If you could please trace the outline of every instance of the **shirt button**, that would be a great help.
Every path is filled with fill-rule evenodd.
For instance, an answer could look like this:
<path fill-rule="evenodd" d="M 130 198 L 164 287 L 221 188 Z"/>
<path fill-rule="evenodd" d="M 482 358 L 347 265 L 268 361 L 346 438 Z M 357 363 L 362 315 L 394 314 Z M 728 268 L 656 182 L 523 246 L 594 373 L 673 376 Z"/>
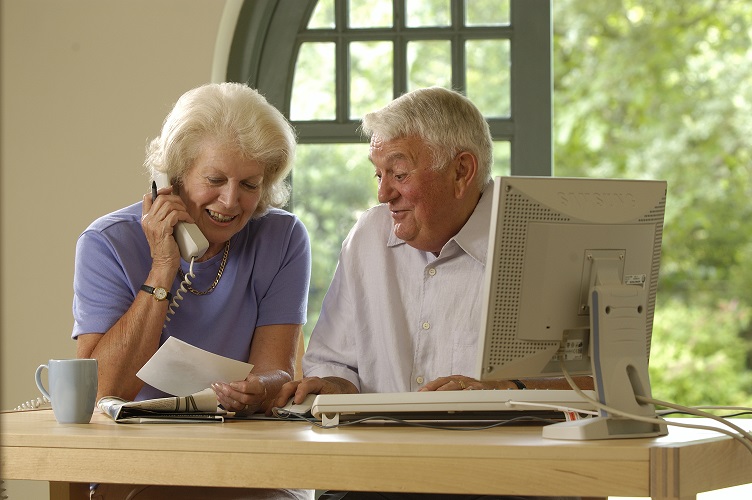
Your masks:
<path fill-rule="evenodd" d="M 422 329 L 425 330 L 429 330 L 430 328 L 430 324 L 429 322 L 426 322 L 422 323 Z"/>
<path fill-rule="evenodd" d="M 428 270 L 428 274 L 431 276 L 435 276 L 437 272 L 435 268 L 431 268 Z"/>
<path fill-rule="evenodd" d="M 422 385 L 424 382 L 424 378 L 422 376 L 418 376 L 416 379 L 416 383 L 420 385 Z"/>

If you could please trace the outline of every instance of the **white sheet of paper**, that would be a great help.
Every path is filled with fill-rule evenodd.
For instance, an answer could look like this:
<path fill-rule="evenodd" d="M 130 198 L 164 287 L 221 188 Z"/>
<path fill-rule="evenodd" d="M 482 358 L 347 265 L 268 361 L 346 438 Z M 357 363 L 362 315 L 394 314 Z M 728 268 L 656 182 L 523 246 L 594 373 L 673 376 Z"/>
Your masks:
<path fill-rule="evenodd" d="M 253 367 L 251 364 L 224 357 L 199 348 L 170 336 L 166 341 L 138 372 L 137 376 L 146 383 L 162 391 L 175 396 L 187 396 L 209 388 L 212 382 L 228 382 L 244 380 Z"/>

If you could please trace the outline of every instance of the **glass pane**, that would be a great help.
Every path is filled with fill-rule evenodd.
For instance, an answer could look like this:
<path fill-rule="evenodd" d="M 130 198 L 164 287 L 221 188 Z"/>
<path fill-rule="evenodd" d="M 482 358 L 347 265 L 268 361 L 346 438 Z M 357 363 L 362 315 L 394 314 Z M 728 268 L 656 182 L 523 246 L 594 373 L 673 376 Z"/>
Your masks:
<path fill-rule="evenodd" d="M 368 143 L 353 144 L 300 144 L 297 149 L 297 157 L 292 179 L 293 189 L 292 210 L 304 223 L 309 233 L 313 255 L 308 307 L 308 323 L 303 327 L 307 340 L 319 316 L 322 301 L 333 276 L 342 242 L 361 213 L 368 208 L 378 204 L 373 167 L 368 159 Z"/>
<path fill-rule="evenodd" d="M 417 41 L 408 43 L 407 52 L 408 90 L 436 85 L 451 89 L 451 41 Z"/>
<path fill-rule="evenodd" d="M 511 144 L 507 141 L 494 141 L 493 146 L 494 161 L 492 169 L 492 176 L 509 176 L 511 172 Z"/>
<path fill-rule="evenodd" d="M 318 0 L 309 22 L 308 27 L 310 29 L 331 29 L 336 26 L 335 19 L 334 0 Z"/>
<path fill-rule="evenodd" d="M 485 116 L 496 117 L 510 117 L 511 104 L 510 75 L 510 44 L 508 40 L 468 40 L 465 45 L 466 55 L 466 69 L 467 95 L 479 108 Z"/>
<path fill-rule="evenodd" d="M 349 13 L 348 26 L 352 28 L 392 27 L 393 23 L 392 0 L 349 0 Z"/>
<path fill-rule="evenodd" d="M 450 0 L 406 0 L 406 26 L 413 27 L 450 26 L 451 22 Z"/>
<path fill-rule="evenodd" d="M 510 24 L 510 13 L 509 0 L 465 0 L 465 22 L 466 26 L 501 26 Z"/>
<path fill-rule="evenodd" d="M 393 96 L 392 92 L 393 44 L 387 40 L 380 42 L 354 42 L 350 44 L 350 119 L 358 119 L 366 113 L 382 107 L 391 101 Z"/>
<path fill-rule="evenodd" d="M 331 120 L 336 119 L 335 43 L 330 42 L 308 42 L 301 45 L 295 67 L 291 100 L 290 119 L 299 121 L 308 120 Z"/>

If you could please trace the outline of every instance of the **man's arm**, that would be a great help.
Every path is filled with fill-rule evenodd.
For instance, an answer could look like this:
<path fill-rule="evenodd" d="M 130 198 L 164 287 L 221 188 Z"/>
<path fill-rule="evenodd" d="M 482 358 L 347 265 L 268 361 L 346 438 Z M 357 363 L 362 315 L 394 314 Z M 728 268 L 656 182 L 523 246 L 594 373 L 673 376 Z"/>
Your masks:
<path fill-rule="evenodd" d="M 485 381 L 480 381 L 467 376 L 457 375 L 438 378 L 426 384 L 419 390 L 424 391 L 447 390 L 482 390 L 533 389 L 571 389 L 565 378 L 558 377 L 552 378 L 538 378 L 517 380 Z M 594 383 L 592 377 L 587 376 L 573 377 L 573 379 L 579 388 L 583 390 L 590 390 L 594 389 Z"/>

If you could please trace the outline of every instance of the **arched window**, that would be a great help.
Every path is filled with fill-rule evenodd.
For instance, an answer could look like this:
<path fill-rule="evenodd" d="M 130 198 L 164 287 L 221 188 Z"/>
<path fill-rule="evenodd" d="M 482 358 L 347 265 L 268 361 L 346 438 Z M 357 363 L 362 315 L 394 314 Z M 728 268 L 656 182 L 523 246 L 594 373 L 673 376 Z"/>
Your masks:
<path fill-rule="evenodd" d="M 257 89 L 290 119 L 298 133 L 298 156 L 293 174 L 293 211 L 304 221 L 310 233 L 314 258 L 307 332 L 312 328 L 334 269 L 342 240 L 361 211 L 377 203 L 373 169 L 367 158 L 367 144 L 357 131 L 362 115 L 415 88 L 437 85 L 458 90 L 474 101 L 488 119 L 495 143 L 494 175 L 551 175 L 552 165 L 551 112 L 551 0 L 246 0 L 240 11 L 228 63 L 227 80 L 245 82 Z"/>

